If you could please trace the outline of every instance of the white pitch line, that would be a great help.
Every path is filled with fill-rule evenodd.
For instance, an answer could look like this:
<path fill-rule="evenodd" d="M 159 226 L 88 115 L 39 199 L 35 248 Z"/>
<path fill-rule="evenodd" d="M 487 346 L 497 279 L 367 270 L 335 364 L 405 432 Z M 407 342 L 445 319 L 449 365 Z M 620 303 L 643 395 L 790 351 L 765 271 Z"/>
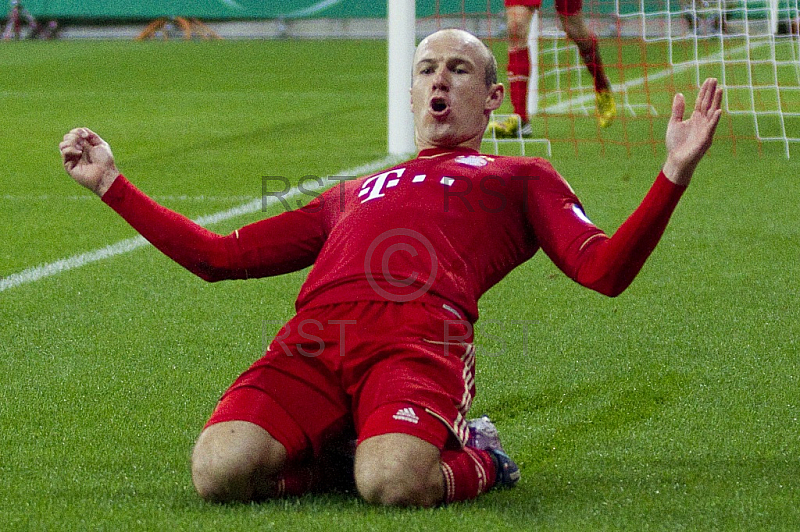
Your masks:
<path fill-rule="evenodd" d="M 0 292 L 46 278 L 96 262 L 111 258 L 136 250 L 150 244 L 142 237 L 138 235 L 92 251 L 75 255 L 49 263 L 29 268 L 0 279 Z M 270 196 L 249 201 L 233 208 L 197 218 L 195 222 L 202 226 L 211 225 L 256 212 L 284 200 L 301 195 L 301 190 L 295 187 L 280 196 Z M 390 156 L 355 168 L 344 170 L 334 175 L 321 179 L 321 183 L 312 182 L 303 184 L 303 192 L 313 191 L 342 182 L 337 177 L 363 176 L 402 161 L 402 157 Z"/>

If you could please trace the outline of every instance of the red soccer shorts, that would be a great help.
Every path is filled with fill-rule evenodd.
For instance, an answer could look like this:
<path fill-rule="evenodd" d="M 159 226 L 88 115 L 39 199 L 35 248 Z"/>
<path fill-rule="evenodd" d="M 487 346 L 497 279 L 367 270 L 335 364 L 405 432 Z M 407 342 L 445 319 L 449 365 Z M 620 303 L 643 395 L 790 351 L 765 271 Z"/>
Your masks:
<path fill-rule="evenodd" d="M 582 10 L 582 0 L 555 0 L 555 5 L 557 13 L 566 16 L 571 16 L 576 14 Z M 505 7 L 516 6 L 525 6 L 534 9 L 539 9 L 541 6 L 542 0 L 505 0 Z"/>
<path fill-rule="evenodd" d="M 327 444 L 354 429 L 360 441 L 369 437 L 389 433 L 404 433 L 414 435 L 442 449 L 449 445 L 463 446 L 467 435 L 465 416 L 474 395 L 474 351 L 471 325 L 444 307 L 414 302 L 405 303 L 363 301 L 303 309 L 282 328 L 264 355 L 239 377 L 223 395 L 206 426 L 225 421 L 240 420 L 258 424 L 286 448 L 290 460 L 300 460 L 312 453 L 316 458 Z"/>

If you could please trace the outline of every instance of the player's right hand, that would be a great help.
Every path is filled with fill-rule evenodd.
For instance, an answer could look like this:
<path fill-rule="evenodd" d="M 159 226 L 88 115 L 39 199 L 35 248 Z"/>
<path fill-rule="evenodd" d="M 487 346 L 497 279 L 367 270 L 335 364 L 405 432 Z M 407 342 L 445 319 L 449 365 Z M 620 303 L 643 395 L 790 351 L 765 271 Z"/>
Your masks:
<path fill-rule="evenodd" d="M 75 181 L 94 192 L 101 197 L 110 187 L 119 174 L 109 144 L 95 133 L 87 128 L 75 128 L 66 134 L 59 146 L 64 167 L 67 172 Z"/>

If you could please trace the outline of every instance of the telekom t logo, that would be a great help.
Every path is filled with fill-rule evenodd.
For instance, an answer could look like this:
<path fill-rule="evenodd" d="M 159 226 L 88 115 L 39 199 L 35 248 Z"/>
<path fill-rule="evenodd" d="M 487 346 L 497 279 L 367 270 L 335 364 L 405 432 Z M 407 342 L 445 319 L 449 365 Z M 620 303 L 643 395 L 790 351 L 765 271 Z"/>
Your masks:
<path fill-rule="evenodd" d="M 406 168 L 398 168 L 374 176 L 364 181 L 359 194 L 362 203 L 384 196 L 383 191 L 387 189 L 398 185 L 402 176 Z"/>
<path fill-rule="evenodd" d="M 384 191 L 388 189 L 396 186 L 400 183 L 400 179 L 405 172 L 406 168 L 397 168 L 371 177 L 365 180 L 358 195 L 362 203 L 385 196 Z M 451 188 L 458 179 L 446 176 L 441 178 L 440 184 Z M 425 182 L 427 178 L 427 174 L 417 174 L 412 178 L 411 183 L 418 184 Z"/>

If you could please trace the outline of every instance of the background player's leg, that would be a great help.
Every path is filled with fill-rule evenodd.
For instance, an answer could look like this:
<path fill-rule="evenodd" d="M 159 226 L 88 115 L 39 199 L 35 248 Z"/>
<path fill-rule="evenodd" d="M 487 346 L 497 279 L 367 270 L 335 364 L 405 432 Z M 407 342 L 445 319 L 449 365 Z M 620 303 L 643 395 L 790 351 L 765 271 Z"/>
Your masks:
<path fill-rule="evenodd" d="M 534 8 L 518 5 L 506 6 L 506 14 L 508 38 L 508 57 L 507 72 L 509 88 L 509 95 L 514 112 L 519 118 L 511 117 L 504 122 L 493 122 L 489 125 L 489 129 L 496 136 L 501 138 L 516 137 L 521 126 L 524 131 L 522 135 L 527 136 L 531 128 L 526 127 L 529 121 L 527 106 L 527 98 L 528 86 L 531 68 L 528 46 L 528 35 Z"/>
<path fill-rule="evenodd" d="M 443 502 L 445 493 L 444 480 L 440 465 L 440 451 L 436 446 L 414 436 L 400 433 L 390 433 L 372 437 L 361 442 L 356 451 L 355 471 L 356 485 L 359 492 L 366 501 L 377 504 L 400 506 L 419 506 L 428 507 Z"/>
<path fill-rule="evenodd" d="M 608 127 L 616 116 L 616 105 L 612 93 L 610 83 L 605 73 L 597 38 L 587 27 L 581 12 L 577 12 L 570 15 L 559 13 L 560 18 L 565 32 L 572 41 L 576 44 L 583 62 L 592 76 L 596 95 L 597 119 L 600 127 Z"/>
<path fill-rule="evenodd" d="M 528 46 L 528 35 L 533 12 L 532 8 L 524 6 L 509 6 L 506 10 L 508 33 L 508 65 L 507 69 L 510 97 L 514 111 L 525 123 L 529 120 L 527 109 L 527 94 L 530 71 L 530 60 Z"/>
<path fill-rule="evenodd" d="M 564 30 L 567 35 L 576 45 L 583 61 L 592 76 L 594 83 L 595 91 L 598 92 L 605 90 L 610 90 L 610 84 L 605 74 L 603 65 L 596 36 L 589 30 L 581 13 L 579 12 L 572 15 L 567 15 L 559 14 Z"/>
<path fill-rule="evenodd" d="M 249 501 L 265 499 L 278 494 L 276 475 L 282 471 L 286 463 L 287 453 L 283 445 L 276 440 L 262 427 L 246 421 L 228 421 L 214 424 L 204 429 L 197 440 L 192 457 L 192 477 L 197 492 L 203 499 L 213 502 Z"/>

